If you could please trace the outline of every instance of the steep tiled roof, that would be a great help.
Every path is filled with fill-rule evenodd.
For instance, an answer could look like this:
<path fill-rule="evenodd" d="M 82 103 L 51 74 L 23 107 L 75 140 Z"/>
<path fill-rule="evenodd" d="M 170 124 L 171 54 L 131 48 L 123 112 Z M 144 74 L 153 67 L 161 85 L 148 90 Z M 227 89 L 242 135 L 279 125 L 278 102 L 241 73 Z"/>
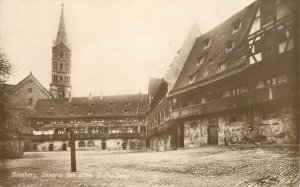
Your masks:
<path fill-rule="evenodd" d="M 248 48 L 243 43 L 245 37 L 249 30 L 249 26 L 257 8 L 257 2 L 255 2 L 233 16 L 215 28 L 197 38 L 188 58 L 170 95 L 173 95 L 205 84 L 218 77 L 224 77 L 230 74 L 231 70 L 249 63 L 247 56 Z M 233 42 L 232 49 L 229 48 Z M 234 30 L 234 26 L 239 28 Z"/>
<path fill-rule="evenodd" d="M 35 106 L 35 111 L 32 115 L 32 117 L 62 117 L 60 118 L 68 117 L 97 116 L 101 117 L 118 116 L 129 116 L 144 115 L 148 108 L 148 99 L 146 94 L 136 94 L 134 95 L 125 95 L 107 96 L 103 96 L 102 100 L 100 96 L 91 98 L 87 97 L 73 97 L 71 100 L 67 98 L 63 99 L 42 99 L 38 100 Z"/>
<path fill-rule="evenodd" d="M 70 49 L 69 43 L 67 37 L 67 35 L 65 25 L 64 16 L 63 5 L 62 7 L 60 19 L 59 26 L 56 39 L 53 45 L 53 47 L 57 46 L 58 44 L 62 43 L 67 47 Z"/>

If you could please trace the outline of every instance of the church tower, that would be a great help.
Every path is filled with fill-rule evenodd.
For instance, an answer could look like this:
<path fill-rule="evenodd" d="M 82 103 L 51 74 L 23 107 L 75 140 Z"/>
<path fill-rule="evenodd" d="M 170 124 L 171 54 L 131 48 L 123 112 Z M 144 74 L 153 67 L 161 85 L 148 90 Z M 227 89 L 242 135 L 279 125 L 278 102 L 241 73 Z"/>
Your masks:
<path fill-rule="evenodd" d="M 70 45 L 67 39 L 67 37 L 64 20 L 64 15 L 63 4 L 62 7 L 60 19 L 59 26 L 56 39 L 53 43 L 52 52 L 52 81 L 50 85 L 50 92 L 54 98 L 66 98 L 71 96 L 71 70 L 70 72 L 71 66 L 71 50 Z"/>

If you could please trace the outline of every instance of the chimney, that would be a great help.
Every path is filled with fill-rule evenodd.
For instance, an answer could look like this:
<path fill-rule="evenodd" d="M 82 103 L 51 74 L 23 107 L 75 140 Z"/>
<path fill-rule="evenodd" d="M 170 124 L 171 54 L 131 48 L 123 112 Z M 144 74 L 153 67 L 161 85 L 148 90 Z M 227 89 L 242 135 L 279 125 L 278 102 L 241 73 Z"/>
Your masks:
<path fill-rule="evenodd" d="M 100 100 L 103 100 L 103 92 L 101 92 L 100 95 Z"/>
<path fill-rule="evenodd" d="M 69 95 L 69 103 L 71 103 L 72 99 L 72 95 L 70 93 Z"/>
<path fill-rule="evenodd" d="M 89 96 L 89 100 L 92 100 L 92 94 L 90 92 Z"/>

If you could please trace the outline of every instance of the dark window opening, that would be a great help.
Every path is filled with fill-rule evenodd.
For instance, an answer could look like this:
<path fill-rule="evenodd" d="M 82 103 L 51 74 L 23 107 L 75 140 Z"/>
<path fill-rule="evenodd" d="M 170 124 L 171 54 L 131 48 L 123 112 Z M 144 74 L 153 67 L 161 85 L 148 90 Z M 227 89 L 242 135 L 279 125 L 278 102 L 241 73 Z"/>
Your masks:
<path fill-rule="evenodd" d="M 239 21 L 237 21 L 232 24 L 233 28 L 234 33 L 235 32 L 238 31 L 241 27 L 241 22 Z"/>
<path fill-rule="evenodd" d="M 80 141 L 78 144 L 79 147 L 85 147 L 85 142 L 84 141 Z"/>
<path fill-rule="evenodd" d="M 204 57 L 197 57 L 197 61 L 196 66 L 198 66 L 202 65 L 204 61 Z"/>
<path fill-rule="evenodd" d="M 32 87 L 28 88 L 28 92 L 31 93 L 32 93 L 32 88 L 30 88 Z"/>
<path fill-rule="evenodd" d="M 210 46 L 211 39 L 210 41 L 209 37 L 208 39 L 203 40 L 204 48 L 206 48 Z"/>
<path fill-rule="evenodd" d="M 188 107 L 189 99 L 189 97 L 185 97 L 181 98 L 181 108 Z"/>
<path fill-rule="evenodd" d="M 95 145 L 94 141 L 90 141 L 92 140 L 88 141 L 87 146 L 88 147 L 94 147 Z"/>

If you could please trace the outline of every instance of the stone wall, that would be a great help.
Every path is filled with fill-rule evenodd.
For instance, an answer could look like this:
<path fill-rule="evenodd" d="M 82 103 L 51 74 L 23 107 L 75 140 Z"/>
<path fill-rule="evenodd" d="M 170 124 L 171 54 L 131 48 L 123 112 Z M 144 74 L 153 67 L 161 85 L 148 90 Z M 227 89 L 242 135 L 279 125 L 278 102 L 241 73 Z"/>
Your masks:
<path fill-rule="evenodd" d="M 218 145 L 228 145 L 251 144 L 287 144 L 296 143 L 297 139 L 297 128 L 295 111 L 291 108 L 286 107 L 280 109 L 274 110 L 271 112 L 266 112 L 259 109 L 256 110 L 251 117 L 251 122 L 249 122 L 249 118 L 246 113 L 235 114 L 234 117 L 231 115 L 224 115 L 214 116 L 217 120 L 218 134 Z M 188 120 L 184 122 L 184 142 L 185 148 L 190 148 L 199 147 L 203 145 L 208 145 L 209 134 L 208 133 L 209 119 L 204 118 L 202 119 L 198 119 Z"/>
<path fill-rule="evenodd" d="M 166 151 L 175 149 L 171 144 L 171 139 L 172 135 L 167 133 L 168 134 L 162 134 L 148 138 L 150 139 L 150 148 L 151 150 L 162 151 Z"/>

